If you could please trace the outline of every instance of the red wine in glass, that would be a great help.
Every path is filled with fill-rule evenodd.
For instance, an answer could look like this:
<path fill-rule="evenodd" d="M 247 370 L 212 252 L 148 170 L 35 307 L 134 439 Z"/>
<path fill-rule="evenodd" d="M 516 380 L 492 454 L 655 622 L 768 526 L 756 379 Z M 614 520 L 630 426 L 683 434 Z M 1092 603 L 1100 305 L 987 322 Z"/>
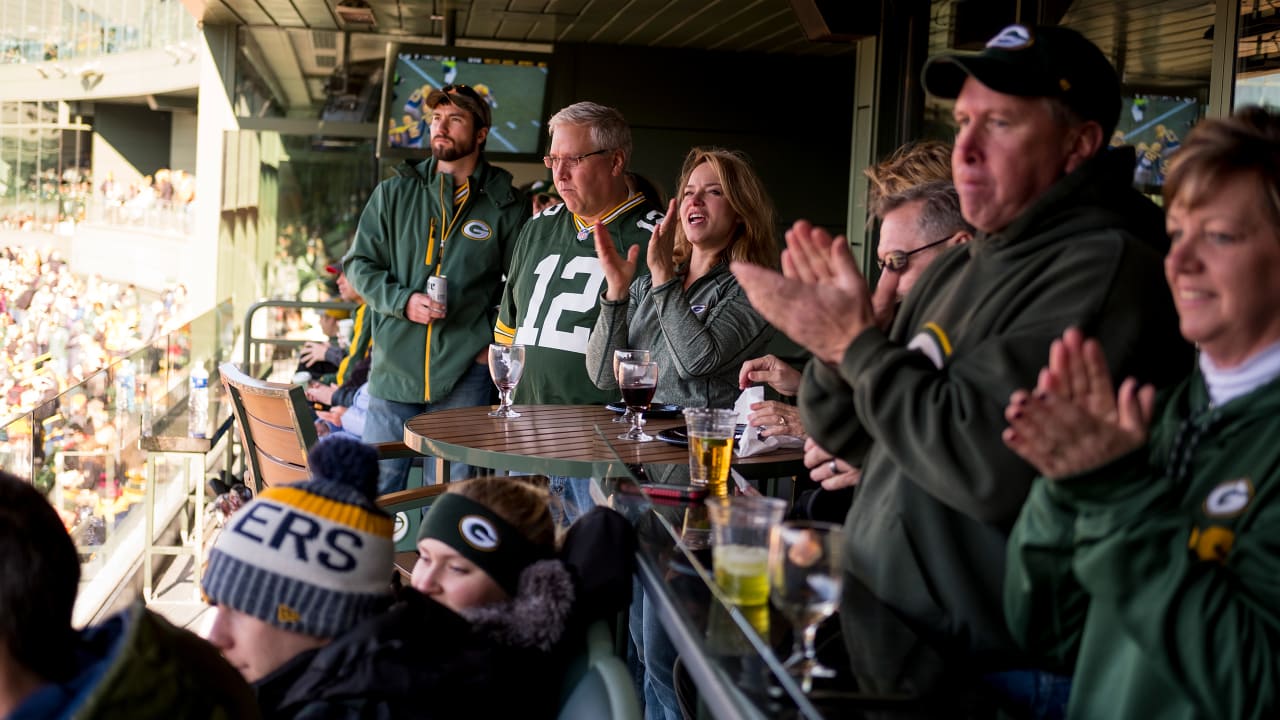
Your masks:
<path fill-rule="evenodd" d="M 638 411 L 643 412 L 648 410 L 656 390 L 656 385 L 643 385 L 641 386 L 623 386 L 622 393 L 624 402 L 628 408 L 634 412 Z"/>

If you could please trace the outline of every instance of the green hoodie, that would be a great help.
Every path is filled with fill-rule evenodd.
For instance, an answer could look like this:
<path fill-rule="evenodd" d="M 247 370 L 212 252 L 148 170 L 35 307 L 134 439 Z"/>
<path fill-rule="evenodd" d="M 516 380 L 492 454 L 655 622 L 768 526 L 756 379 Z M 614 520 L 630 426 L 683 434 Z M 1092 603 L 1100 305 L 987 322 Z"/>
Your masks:
<path fill-rule="evenodd" d="M 512 175 L 480 159 L 463 192 L 449 174 L 437 173 L 435 159 L 397 167 L 397 176 L 384 181 L 374 191 L 360 219 L 355 239 L 343 265 L 352 286 L 379 316 L 373 326 L 373 347 L 369 386 L 371 396 L 403 403 L 437 402 L 445 398 L 491 340 L 495 312 L 514 243 L 529 211 L 521 193 L 512 186 Z M 448 285 L 448 316 L 427 326 L 406 319 L 404 308 L 414 292 L 426 292 L 428 276 L 445 275 Z M 455 210 L 456 199 L 461 198 L 460 209 Z"/>
<path fill-rule="evenodd" d="M 864 469 L 846 521 L 845 568 L 912 623 L 1000 667 L 1022 662 L 1005 626 L 1001 601 L 1007 535 L 1029 490 L 1035 472 L 1001 442 L 1006 402 L 1015 389 L 1034 386 L 1052 341 L 1073 324 L 1103 343 L 1112 372 L 1165 386 L 1185 376 L 1192 356 L 1180 335 L 1162 270 L 1161 253 L 1167 245 L 1161 211 L 1129 186 L 1133 152 L 1106 151 L 1055 184 L 1000 233 L 978 235 L 971 243 L 946 252 L 928 267 L 899 310 L 890 334 L 871 328 L 856 337 L 836 369 L 815 360 L 807 366 L 799 397 L 804 425 L 819 444 Z"/>
<path fill-rule="evenodd" d="M 1062 670 L 1075 670 L 1067 716 L 1074 718 L 1273 718 L 1280 714 L 1280 441 L 1280 379 L 1216 408 L 1210 407 L 1202 376 L 1197 372 L 1161 404 L 1148 446 L 1097 470 L 1057 482 L 1038 478 L 1010 539 L 1004 600 L 1010 627 L 1018 641 Z"/>

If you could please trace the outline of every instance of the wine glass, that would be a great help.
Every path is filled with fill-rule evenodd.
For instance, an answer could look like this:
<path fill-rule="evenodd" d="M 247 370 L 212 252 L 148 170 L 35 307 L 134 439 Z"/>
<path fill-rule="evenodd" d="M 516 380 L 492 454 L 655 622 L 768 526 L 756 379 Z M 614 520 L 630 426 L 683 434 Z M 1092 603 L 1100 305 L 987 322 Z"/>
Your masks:
<path fill-rule="evenodd" d="M 658 364 L 651 362 L 620 361 L 618 377 L 625 404 L 633 414 L 631 426 L 619 439 L 647 442 L 654 440 L 653 436 L 643 433 L 643 413 L 648 410 L 656 389 L 658 373 Z"/>
<path fill-rule="evenodd" d="M 793 625 L 794 653 L 784 662 L 784 668 L 802 677 L 802 691 L 811 691 L 813 678 L 835 677 L 835 671 L 821 664 L 816 657 L 814 646 L 816 632 L 820 622 L 834 612 L 840 597 L 842 580 L 841 556 L 843 539 L 841 527 L 833 523 L 792 521 L 782 523 L 771 529 L 768 563 L 770 597 L 777 608 Z"/>
<path fill-rule="evenodd" d="M 491 417 L 506 418 L 516 418 L 521 416 L 511 407 L 511 394 L 520 380 L 524 368 L 525 345 L 507 345 L 493 342 L 489 347 L 489 368 L 492 379 L 499 392 L 500 406 L 487 414 Z"/>
<path fill-rule="evenodd" d="M 616 349 L 614 353 L 613 366 L 615 377 L 621 388 L 621 382 L 619 376 L 619 364 L 623 361 L 650 362 L 651 358 L 650 351 L 635 349 Z M 633 415 L 630 407 L 626 407 L 625 412 L 617 417 L 613 418 L 612 422 L 619 423 L 631 423 Z M 625 399 L 620 403 L 625 406 Z"/>

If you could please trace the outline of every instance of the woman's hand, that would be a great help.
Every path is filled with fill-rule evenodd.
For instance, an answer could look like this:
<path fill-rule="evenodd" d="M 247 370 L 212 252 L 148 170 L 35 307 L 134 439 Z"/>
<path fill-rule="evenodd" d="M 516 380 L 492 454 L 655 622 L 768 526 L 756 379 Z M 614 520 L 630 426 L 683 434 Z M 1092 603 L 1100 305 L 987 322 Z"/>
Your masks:
<path fill-rule="evenodd" d="M 857 485 L 861 477 L 861 471 L 848 463 L 835 457 L 817 444 L 812 438 L 807 438 L 805 444 L 804 464 L 810 469 L 810 479 L 820 483 L 824 489 L 830 491 Z"/>
<path fill-rule="evenodd" d="M 794 406 L 776 401 L 763 401 L 751 404 L 752 411 L 748 417 L 748 424 L 752 427 L 761 428 L 758 433 L 759 438 L 765 438 L 780 435 L 804 437 L 805 433 L 798 409 Z"/>
<path fill-rule="evenodd" d="M 756 383 L 764 382 L 784 396 L 795 396 L 798 392 L 802 377 L 801 373 L 772 354 L 767 355 L 744 362 L 739 372 L 739 389 L 746 389 Z"/>
<path fill-rule="evenodd" d="M 679 222 L 677 201 L 673 197 L 669 202 L 668 210 L 662 222 L 655 227 L 648 244 L 646 260 L 654 288 L 670 281 L 676 275 L 673 258 L 675 229 Z"/>
<path fill-rule="evenodd" d="M 597 223 L 593 228 L 596 252 L 605 275 L 607 286 L 604 298 L 613 302 L 628 298 L 631 283 L 636 274 L 639 251 L 638 244 L 629 248 L 625 260 L 618 252 L 610 235 L 603 223 Z"/>
<path fill-rule="evenodd" d="M 1035 391 L 1018 390 L 1012 394 L 1004 415 L 1011 425 L 1001 434 L 1006 445 L 1046 477 L 1059 479 L 1098 468 L 1146 444 L 1154 405 L 1154 388 L 1149 385 L 1140 387 L 1134 378 L 1127 378 L 1115 393 L 1100 343 L 1095 340 L 1085 340 L 1079 329 L 1071 328 L 1051 345 L 1049 366 L 1041 370 Z"/>

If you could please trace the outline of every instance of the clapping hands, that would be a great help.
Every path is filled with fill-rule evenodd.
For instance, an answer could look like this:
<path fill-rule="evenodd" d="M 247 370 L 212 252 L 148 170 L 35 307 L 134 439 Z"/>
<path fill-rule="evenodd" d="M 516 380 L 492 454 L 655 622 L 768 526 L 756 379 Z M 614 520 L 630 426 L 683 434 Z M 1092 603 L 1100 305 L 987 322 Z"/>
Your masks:
<path fill-rule="evenodd" d="M 1078 329 L 1070 328 L 1051 345 L 1049 365 L 1041 371 L 1034 391 L 1018 390 L 1011 395 L 1005 414 L 1010 426 L 1001 435 L 1008 447 L 1048 478 L 1060 479 L 1100 467 L 1146 444 L 1154 407 L 1154 388 L 1149 385 L 1140 386 L 1133 378 L 1126 379 L 1115 393 L 1101 345 L 1095 340 L 1086 340 Z"/>

